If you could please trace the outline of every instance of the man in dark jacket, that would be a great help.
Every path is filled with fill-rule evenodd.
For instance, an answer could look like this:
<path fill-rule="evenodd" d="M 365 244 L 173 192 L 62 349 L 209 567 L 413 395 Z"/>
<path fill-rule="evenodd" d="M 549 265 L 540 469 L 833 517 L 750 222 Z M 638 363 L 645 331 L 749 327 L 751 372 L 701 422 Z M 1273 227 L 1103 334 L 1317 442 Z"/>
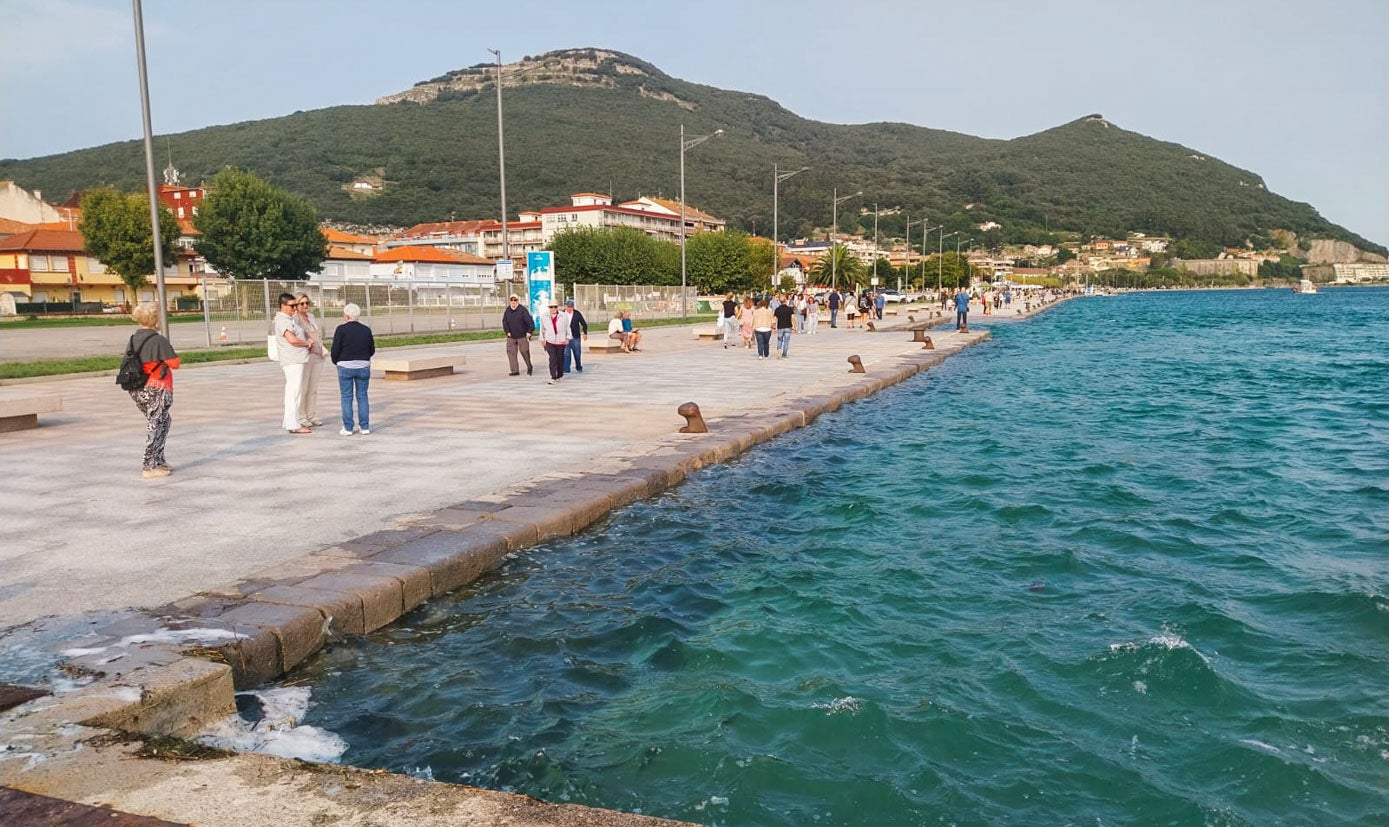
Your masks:
<path fill-rule="evenodd" d="M 533 375 L 533 369 L 529 346 L 530 337 L 535 328 L 533 318 L 526 307 L 520 303 L 519 297 L 513 294 L 509 297 L 507 309 L 503 312 L 502 326 L 506 336 L 506 350 L 511 376 L 519 375 L 518 353 L 525 363 L 527 375 Z"/>
<path fill-rule="evenodd" d="M 837 328 L 837 318 L 840 308 L 842 300 L 841 296 L 837 290 L 833 288 L 827 298 L 827 303 L 830 313 L 830 328 Z"/>
<path fill-rule="evenodd" d="M 575 299 L 566 299 L 566 310 L 571 316 L 571 337 L 563 355 L 563 373 L 568 374 L 570 370 L 572 356 L 573 368 L 578 372 L 583 372 L 581 361 L 582 343 L 587 340 L 588 326 L 585 318 L 575 305 Z"/>

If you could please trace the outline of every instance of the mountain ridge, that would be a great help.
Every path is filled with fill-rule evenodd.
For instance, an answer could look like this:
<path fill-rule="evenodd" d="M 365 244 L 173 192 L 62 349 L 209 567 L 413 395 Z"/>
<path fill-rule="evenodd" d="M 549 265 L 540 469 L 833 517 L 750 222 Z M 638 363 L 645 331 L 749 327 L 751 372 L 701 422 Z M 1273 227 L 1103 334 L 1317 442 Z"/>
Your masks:
<path fill-rule="evenodd" d="M 974 235 L 978 224 L 994 220 L 1004 227 L 983 241 L 1003 241 L 1055 230 L 1110 236 L 1128 230 L 1202 240 L 1223 247 L 1262 242 L 1280 228 L 1304 237 L 1326 237 L 1384 254 L 1385 248 L 1323 218 L 1313 207 L 1269 192 L 1261 176 L 1194 149 L 1129 132 L 1094 113 L 1018 139 L 993 139 L 902 123 L 832 124 L 805 119 L 765 96 L 677 80 L 646 61 L 616 51 L 590 48 L 553 51 L 503 66 L 510 211 L 563 204 L 569 192 L 610 189 L 622 197 L 679 193 L 678 130 L 682 121 L 691 137 L 725 129 L 720 138 L 686 153 L 687 200 L 746 229 L 769 233 L 772 167 L 812 170 L 780 187 L 781 238 L 799 237 L 830 224 L 830 191 L 864 191 L 864 200 L 840 208 L 841 230 L 866 226 L 857 208 L 873 203 L 899 212 L 880 215 L 883 237 L 902 236 L 904 215 L 933 215 L 933 221 Z M 309 199 L 326 219 L 353 223 L 402 225 L 458 217 L 497 217 L 495 64 L 477 64 L 431 79 L 367 105 L 330 107 L 167 136 L 189 181 L 205 180 L 225 165 L 245 167 Z M 138 141 L 131 141 L 32 159 L 0 161 L 0 177 L 56 194 L 107 183 L 133 190 L 143 187 L 143 155 Z M 365 177 L 382 181 L 382 188 L 367 195 L 352 192 L 351 183 Z"/>

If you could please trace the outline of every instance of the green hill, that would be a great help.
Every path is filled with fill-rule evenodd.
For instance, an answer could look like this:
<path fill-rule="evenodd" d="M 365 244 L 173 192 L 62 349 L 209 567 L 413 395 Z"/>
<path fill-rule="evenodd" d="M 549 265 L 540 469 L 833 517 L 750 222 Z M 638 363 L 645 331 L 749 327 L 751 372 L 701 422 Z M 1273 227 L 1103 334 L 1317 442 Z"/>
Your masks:
<path fill-rule="evenodd" d="M 841 228 L 873 225 L 856 207 L 875 203 L 966 229 L 990 219 L 1004 225 L 989 240 L 1021 241 L 1048 230 L 1113 235 L 1126 230 L 1171 234 L 1230 246 L 1265 237 L 1273 229 L 1342 240 L 1382 254 L 1386 249 L 1322 218 L 1312 207 L 1268 192 L 1259 176 L 1185 147 L 1128 132 L 1094 114 L 1032 136 L 1002 141 L 895 123 L 836 125 L 803 119 L 766 97 L 683 82 L 634 57 L 593 49 L 558 51 L 512 64 L 505 88 L 508 202 L 510 212 L 565 204 L 572 191 L 610 191 L 621 200 L 645 194 L 675 197 L 679 192 L 678 135 L 682 121 L 689 135 L 726 133 L 686 154 L 688 201 L 747 230 L 770 234 L 772 165 L 813 170 L 781 185 L 781 236 L 803 236 L 831 222 L 830 189 L 864 192 L 863 203 L 851 202 L 840 209 Z M 450 72 L 402 94 L 418 99 L 364 106 L 331 107 L 267 120 L 212 127 L 168 137 L 185 181 L 201 182 L 226 165 L 247 168 L 312 201 L 322 217 L 346 223 L 397 225 L 498 215 L 495 90 L 489 65 Z M 0 177 L 55 196 L 105 183 L 135 191 L 143 186 L 143 153 L 134 141 L 34 159 L 0 161 Z M 893 213 L 880 220 L 884 237 L 901 236 L 903 216 Z M 349 186 L 360 179 L 385 182 L 380 192 L 363 197 Z"/>

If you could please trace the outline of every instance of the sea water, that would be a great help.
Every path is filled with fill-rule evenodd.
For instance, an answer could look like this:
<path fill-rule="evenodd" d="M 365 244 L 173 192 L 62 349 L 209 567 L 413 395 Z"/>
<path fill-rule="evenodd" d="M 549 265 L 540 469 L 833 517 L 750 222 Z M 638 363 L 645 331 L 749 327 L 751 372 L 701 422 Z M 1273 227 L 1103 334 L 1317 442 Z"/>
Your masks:
<path fill-rule="evenodd" d="M 452 598 L 433 602 L 378 633 L 330 648 L 294 677 L 311 681 L 313 704 L 305 720 L 347 740 L 346 762 L 537 796 L 711 824 L 764 825 L 1079 824 L 1313 825 L 1389 823 L 1389 429 L 1389 289 L 1344 289 L 1304 297 L 1287 291 L 1165 292 L 1076 299 L 1025 323 L 996 326 L 993 340 L 905 383 L 694 477 L 667 495 L 622 509 L 584 535 L 535 548 Z"/>

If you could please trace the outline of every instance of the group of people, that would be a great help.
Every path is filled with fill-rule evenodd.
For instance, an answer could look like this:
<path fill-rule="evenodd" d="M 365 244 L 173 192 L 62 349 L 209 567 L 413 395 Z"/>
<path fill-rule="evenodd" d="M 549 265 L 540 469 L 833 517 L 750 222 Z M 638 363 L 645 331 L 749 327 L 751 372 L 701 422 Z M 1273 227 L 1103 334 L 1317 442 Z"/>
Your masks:
<path fill-rule="evenodd" d="M 530 338 L 538 331 L 547 354 L 550 384 L 555 384 L 572 371 L 582 373 L 582 351 L 589 334 L 589 325 L 582 312 L 578 310 L 573 299 L 567 299 L 562 305 L 556 300 L 550 300 L 545 315 L 537 322 L 517 295 L 511 295 L 502 316 L 502 326 L 506 339 L 506 349 L 510 376 L 520 376 L 520 363 L 524 362 L 527 375 L 533 375 L 533 366 L 530 354 Z M 638 351 L 643 332 L 633 327 L 630 312 L 616 312 L 608 327 L 608 336 L 620 343 L 623 352 Z"/>
<path fill-rule="evenodd" d="M 797 296 L 781 293 L 758 297 L 746 296 L 740 303 L 730 291 L 722 303 L 720 326 L 724 335 L 724 349 L 735 347 L 740 337 L 745 349 L 751 349 L 756 345 L 758 358 L 770 358 L 772 334 L 776 333 L 779 358 L 789 358 L 790 337 L 793 333 L 814 334 L 818 329 L 821 303 L 807 292 Z"/>
<path fill-rule="evenodd" d="M 370 435 L 370 412 L 368 394 L 371 360 L 375 351 L 374 337 L 370 329 L 359 321 L 360 307 L 352 302 L 343 306 L 343 322 L 338 325 L 333 337 L 331 355 L 323 347 L 323 330 L 313 316 L 311 299 L 304 293 L 294 294 L 286 292 L 279 295 L 279 309 L 274 318 L 274 356 L 285 375 L 282 428 L 292 435 L 312 434 L 312 429 L 323 424 L 317 413 L 317 384 L 329 358 L 338 369 L 342 425 L 340 436 L 351 436 L 355 432 Z"/>

